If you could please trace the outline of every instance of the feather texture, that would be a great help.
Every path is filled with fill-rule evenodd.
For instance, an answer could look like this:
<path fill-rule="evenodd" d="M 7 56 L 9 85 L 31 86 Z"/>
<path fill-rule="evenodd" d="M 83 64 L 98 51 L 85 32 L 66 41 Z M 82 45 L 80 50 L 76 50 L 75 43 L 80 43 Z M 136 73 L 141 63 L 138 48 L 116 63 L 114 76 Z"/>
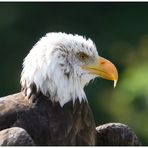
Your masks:
<path fill-rule="evenodd" d="M 0 97 L 0 130 L 12 127 L 20 127 L 26 130 L 33 140 L 36 145 L 95 145 L 95 135 L 96 137 L 95 125 L 92 113 L 88 103 L 84 101 L 80 103 L 78 99 L 73 106 L 73 101 L 66 103 L 62 108 L 58 102 L 53 104 L 49 99 L 41 94 L 37 96 L 33 94 L 28 98 L 22 93 L 12 95 L 8 96 L 2 99 Z M 36 99 L 34 100 L 31 99 Z"/>

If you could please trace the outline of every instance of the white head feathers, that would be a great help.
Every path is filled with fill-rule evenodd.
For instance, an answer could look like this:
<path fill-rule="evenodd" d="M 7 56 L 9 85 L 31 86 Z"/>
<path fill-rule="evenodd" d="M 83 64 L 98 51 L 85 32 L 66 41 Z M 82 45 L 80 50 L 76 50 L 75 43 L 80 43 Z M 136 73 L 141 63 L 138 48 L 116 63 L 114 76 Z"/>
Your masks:
<path fill-rule="evenodd" d="M 48 97 L 52 101 L 59 101 L 60 105 L 62 106 L 66 103 L 71 100 L 75 101 L 76 98 L 81 102 L 82 99 L 86 99 L 85 93 L 84 91 L 84 87 L 89 81 L 95 77 L 87 72 L 81 69 L 80 67 L 83 63 L 79 57 L 79 54 L 83 52 L 87 55 L 93 58 L 97 57 L 98 55 L 96 48 L 93 42 L 89 39 L 87 40 L 81 36 L 63 33 L 49 33 L 45 35 L 47 36 L 42 37 L 30 51 L 30 52 L 26 57 L 23 64 L 23 69 L 21 77 L 21 84 L 23 89 L 27 89 L 26 90 L 28 97 L 32 91 L 31 85 L 33 84 L 36 86 L 37 92 L 41 92 L 44 95 Z"/>

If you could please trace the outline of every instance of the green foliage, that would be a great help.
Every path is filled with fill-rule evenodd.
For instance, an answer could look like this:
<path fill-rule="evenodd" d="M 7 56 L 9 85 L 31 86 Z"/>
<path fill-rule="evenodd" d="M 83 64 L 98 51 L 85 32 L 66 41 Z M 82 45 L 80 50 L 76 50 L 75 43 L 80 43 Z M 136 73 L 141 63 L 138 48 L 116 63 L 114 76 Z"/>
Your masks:
<path fill-rule="evenodd" d="M 14 93 L 20 90 L 19 80 L 23 59 L 32 47 L 38 40 L 41 37 L 48 32 L 58 31 L 82 34 L 93 39 L 96 44 L 100 55 L 112 61 L 116 65 L 119 72 L 119 81 L 116 88 L 114 90 L 112 82 L 100 79 L 96 80 L 85 89 L 92 109 L 94 114 L 97 126 L 99 124 L 110 122 L 121 122 L 129 125 L 137 134 L 144 145 L 148 145 L 148 120 L 147 116 L 148 112 L 148 39 L 148 18 L 147 20 L 148 12 L 148 3 L 117 3 L 112 3 L 0 3 L 0 64 L 1 68 L 0 75 L 0 96 L 2 96 Z"/>

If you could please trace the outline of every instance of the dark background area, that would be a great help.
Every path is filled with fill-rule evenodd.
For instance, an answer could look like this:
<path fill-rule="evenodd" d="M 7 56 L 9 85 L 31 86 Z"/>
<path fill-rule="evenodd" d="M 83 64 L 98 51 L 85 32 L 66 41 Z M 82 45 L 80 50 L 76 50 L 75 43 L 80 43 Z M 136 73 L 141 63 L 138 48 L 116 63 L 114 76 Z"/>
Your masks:
<path fill-rule="evenodd" d="M 55 3 L 51 2 L 37 3 L 1 3 L 0 4 L 0 85 L 0 96 L 4 96 L 10 94 L 20 91 L 20 75 L 22 68 L 22 63 L 24 58 L 35 43 L 44 35 L 48 32 L 63 32 L 83 35 L 92 39 L 96 44 L 100 55 L 112 61 L 116 66 L 119 72 L 119 81 L 115 90 L 113 87 L 113 82 L 101 79 L 97 79 L 86 88 L 85 88 L 87 96 L 95 117 L 96 125 L 111 122 L 120 122 L 128 125 L 134 130 L 144 145 L 148 145 L 148 68 L 148 3 L 106 3 L 97 2 L 89 3 L 61 3 L 57 2 Z"/>

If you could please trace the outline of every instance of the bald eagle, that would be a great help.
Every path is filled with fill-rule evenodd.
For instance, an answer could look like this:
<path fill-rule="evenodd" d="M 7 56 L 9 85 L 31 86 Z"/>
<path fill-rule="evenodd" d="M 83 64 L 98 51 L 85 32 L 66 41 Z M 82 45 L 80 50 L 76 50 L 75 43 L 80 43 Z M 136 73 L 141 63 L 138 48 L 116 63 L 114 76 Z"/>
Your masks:
<path fill-rule="evenodd" d="M 95 124 L 92 112 L 89 106 L 87 98 L 84 91 L 84 86 L 89 83 L 89 81 L 97 77 L 101 77 L 109 80 L 113 80 L 115 86 L 118 79 L 118 74 L 115 66 L 109 61 L 99 56 L 95 45 L 92 40 L 79 35 L 68 34 L 59 32 L 60 33 L 48 33 L 37 42 L 30 51 L 24 60 L 23 65 L 20 82 L 21 82 L 21 91 L 15 94 L 0 98 L 0 130 L 1 130 L 13 127 L 20 127 L 28 133 L 32 139 L 35 145 L 95 145 L 96 133 Z"/>

